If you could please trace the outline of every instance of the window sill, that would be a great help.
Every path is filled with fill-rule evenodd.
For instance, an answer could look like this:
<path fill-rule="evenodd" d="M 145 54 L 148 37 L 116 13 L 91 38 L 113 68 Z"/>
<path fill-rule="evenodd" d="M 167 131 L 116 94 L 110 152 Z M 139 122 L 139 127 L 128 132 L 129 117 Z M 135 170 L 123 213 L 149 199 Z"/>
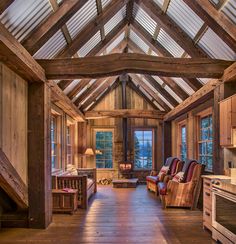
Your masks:
<path fill-rule="evenodd" d="M 132 171 L 152 171 L 152 169 L 135 169 Z"/>
<path fill-rule="evenodd" d="M 115 171 L 115 169 L 113 168 L 97 168 L 97 171 Z"/>

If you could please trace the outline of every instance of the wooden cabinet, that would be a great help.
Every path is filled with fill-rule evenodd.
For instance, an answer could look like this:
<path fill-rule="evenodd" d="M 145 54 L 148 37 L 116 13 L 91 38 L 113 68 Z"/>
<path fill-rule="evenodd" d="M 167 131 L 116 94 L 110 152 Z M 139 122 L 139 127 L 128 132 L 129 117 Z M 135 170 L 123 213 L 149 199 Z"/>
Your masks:
<path fill-rule="evenodd" d="M 78 190 L 71 189 L 68 191 L 53 189 L 52 192 L 53 208 L 53 212 L 74 213 L 72 212 L 76 211 L 78 204 Z"/>
<path fill-rule="evenodd" d="M 203 227 L 209 229 L 211 232 L 212 230 L 212 199 L 211 184 L 211 180 L 208 178 L 204 178 L 203 183 Z"/>
<path fill-rule="evenodd" d="M 220 103 L 220 145 L 226 147 L 236 147 L 236 95 L 233 96 L 226 99 L 221 102 Z"/>

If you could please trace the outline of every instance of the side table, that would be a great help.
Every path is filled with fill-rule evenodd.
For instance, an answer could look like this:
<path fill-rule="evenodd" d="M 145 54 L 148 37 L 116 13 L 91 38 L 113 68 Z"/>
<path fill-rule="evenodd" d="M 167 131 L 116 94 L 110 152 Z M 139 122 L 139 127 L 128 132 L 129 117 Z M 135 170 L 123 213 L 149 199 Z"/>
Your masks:
<path fill-rule="evenodd" d="M 52 198 L 53 212 L 56 213 L 60 213 L 60 212 L 64 213 L 68 213 L 72 214 L 77 210 L 78 202 L 78 190 L 74 189 L 70 189 L 66 188 L 67 189 L 53 189 L 52 192 Z"/>

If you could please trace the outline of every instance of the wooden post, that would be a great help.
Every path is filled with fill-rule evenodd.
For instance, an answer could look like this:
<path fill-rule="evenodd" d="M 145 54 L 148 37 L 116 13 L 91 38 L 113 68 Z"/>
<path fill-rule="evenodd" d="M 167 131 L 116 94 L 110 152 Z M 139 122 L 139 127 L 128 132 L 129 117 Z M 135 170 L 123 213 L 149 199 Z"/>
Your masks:
<path fill-rule="evenodd" d="M 80 162 L 78 166 L 80 168 L 86 168 L 86 157 L 84 155 L 87 145 L 87 122 L 78 122 L 78 152 L 80 156 Z"/>
<path fill-rule="evenodd" d="M 162 141 L 163 149 L 163 161 L 164 163 L 167 157 L 174 156 L 173 154 L 172 156 L 172 149 L 171 151 L 172 147 L 171 134 L 171 121 L 164 121 L 163 124 L 163 138 L 162 136 L 163 143 Z"/>
<path fill-rule="evenodd" d="M 123 118 L 122 121 L 123 119 L 123 158 L 124 162 L 127 162 L 128 144 L 127 138 L 128 139 L 127 135 L 128 131 L 127 124 L 127 118 Z M 122 75 L 120 76 L 120 80 L 122 84 L 122 109 L 127 109 L 127 102 L 126 87 L 128 79 L 127 73 L 126 75 Z"/>
<path fill-rule="evenodd" d="M 51 167 L 50 124 L 50 91 L 48 86 L 44 83 L 29 83 L 28 90 L 28 180 L 29 202 L 29 228 L 45 228 L 52 222 L 51 175 Z"/>

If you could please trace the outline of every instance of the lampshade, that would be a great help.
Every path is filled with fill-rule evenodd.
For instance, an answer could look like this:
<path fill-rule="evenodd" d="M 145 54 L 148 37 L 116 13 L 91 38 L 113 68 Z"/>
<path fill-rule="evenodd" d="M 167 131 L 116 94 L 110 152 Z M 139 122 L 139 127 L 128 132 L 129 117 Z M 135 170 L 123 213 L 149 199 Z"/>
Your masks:
<path fill-rule="evenodd" d="M 92 148 L 87 148 L 84 154 L 87 155 L 94 155 L 94 152 Z"/>

